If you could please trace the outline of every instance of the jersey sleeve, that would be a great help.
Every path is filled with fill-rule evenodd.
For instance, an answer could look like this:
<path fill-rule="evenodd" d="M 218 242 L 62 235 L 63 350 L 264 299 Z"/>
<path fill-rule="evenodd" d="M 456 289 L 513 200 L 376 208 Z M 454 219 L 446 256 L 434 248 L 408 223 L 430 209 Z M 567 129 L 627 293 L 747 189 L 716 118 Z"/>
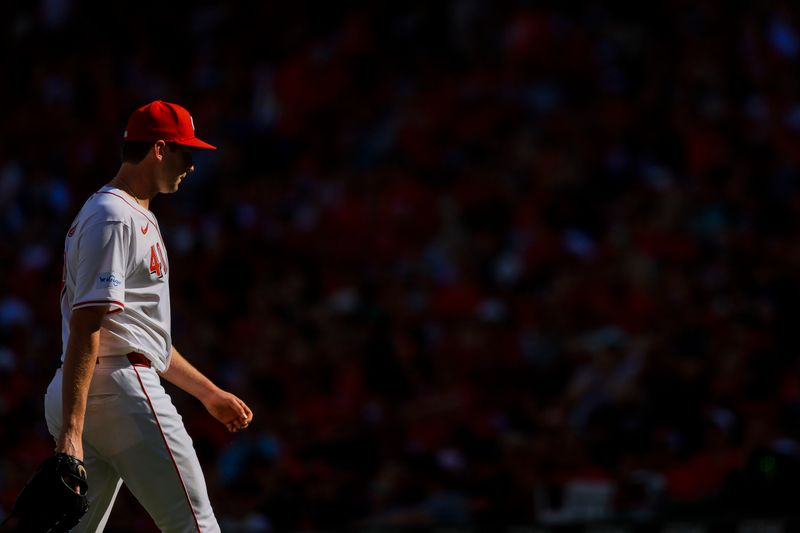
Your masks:
<path fill-rule="evenodd" d="M 75 296 L 72 309 L 94 306 L 111 305 L 111 312 L 118 312 L 123 310 L 125 306 L 124 298 L 130 239 L 130 228 L 121 221 L 103 221 L 82 229 L 78 247 Z"/>

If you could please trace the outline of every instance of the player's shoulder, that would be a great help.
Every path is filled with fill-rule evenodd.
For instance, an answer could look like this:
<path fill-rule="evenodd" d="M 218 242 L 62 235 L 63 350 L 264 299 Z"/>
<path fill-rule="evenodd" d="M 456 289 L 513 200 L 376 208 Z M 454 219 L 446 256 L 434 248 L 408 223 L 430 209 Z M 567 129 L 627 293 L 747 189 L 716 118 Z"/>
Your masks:
<path fill-rule="evenodd" d="M 92 195 L 86 202 L 83 207 L 82 212 L 83 218 L 98 221 L 111 221 L 128 222 L 134 217 L 141 214 L 139 210 L 126 198 L 123 192 L 118 189 L 108 186 L 104 186 Z"/>

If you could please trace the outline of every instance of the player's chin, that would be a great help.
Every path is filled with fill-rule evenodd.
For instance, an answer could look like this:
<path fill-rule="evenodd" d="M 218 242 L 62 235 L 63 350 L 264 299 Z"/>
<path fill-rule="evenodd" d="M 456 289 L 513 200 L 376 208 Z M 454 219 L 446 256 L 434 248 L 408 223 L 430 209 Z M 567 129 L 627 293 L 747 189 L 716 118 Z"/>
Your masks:
<path fill-rule="evenodd" d="M 173 182 L 169 184 L 169 192 L 173 193 L 178 191 L 184 177 L 182 174 L 181 176 L 177 177 Z"/>

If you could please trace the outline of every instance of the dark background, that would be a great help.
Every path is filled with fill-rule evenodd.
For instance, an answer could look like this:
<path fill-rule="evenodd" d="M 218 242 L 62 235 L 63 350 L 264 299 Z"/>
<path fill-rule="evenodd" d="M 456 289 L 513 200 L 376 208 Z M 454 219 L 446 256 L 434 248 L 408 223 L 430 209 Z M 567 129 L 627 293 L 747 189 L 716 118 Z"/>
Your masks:
<path fill-rule="evenodd" d="M 64 233 L 86 197 L 116 174 L 123 128 L 130 111 L 156 98 L 177 102 L 192 112 L 199 137 L 219 146 L 218 152 L 195 156 L 197 168 L 177 194 L 153 201 L 170 254 L 174 344 L 203 372 L 250 403 L 256 418 L 250 430 L 231 437 L 187 394 L 171 389 L 204 465 L 211 497 L 224 531 L 322 531 L 364 528 L 458 526 L 499 532 L 504 527 L 583 523 L 658 524 L 670 520 L 791 519 L 796 506 L 800 412 L 798 305 L 800 178 L 800 9 L 790 1 L 553 2 L 466 0 L 386 2 L 106 2 L 43 0 L 5 2 L 0 24 L 0 418 L 0 516 L 7 512 L 22 484 L 53 445 L 44 425 L 42 399 L 61 351 L 58 298 Z M 150 519 L 124 491 L 114 511 L 108 531 L 153 531 Z"/>

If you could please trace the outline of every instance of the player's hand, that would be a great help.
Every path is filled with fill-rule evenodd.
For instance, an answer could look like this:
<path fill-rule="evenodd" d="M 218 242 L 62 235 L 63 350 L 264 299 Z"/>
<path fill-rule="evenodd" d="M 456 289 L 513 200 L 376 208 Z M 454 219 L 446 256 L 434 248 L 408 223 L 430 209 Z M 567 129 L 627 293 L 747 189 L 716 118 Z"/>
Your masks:
<path fill-rule="evenodd" d="M 236 396 L 220 389 L 219 391 L 205 399 L 204 404 L 206 408 L 212 416 L 225 425 L 229 432 L 237 432 L 247 428 L 253 419 L 253 414 L 249 407 L 240 399 Z"/>
<path fill-rule="evenodd" d="M 62 433 L 57 440 L 56 447 L 54 451 L 56 453 L 64 453 L 73 457 L 81 461 L 84 459 L 84 454 L 82 446 L 82 438 L 71 436 L 66 433 Z M 80 493 L 80 487 L 74 484 L 73 489 L 76 493 Z"/>

